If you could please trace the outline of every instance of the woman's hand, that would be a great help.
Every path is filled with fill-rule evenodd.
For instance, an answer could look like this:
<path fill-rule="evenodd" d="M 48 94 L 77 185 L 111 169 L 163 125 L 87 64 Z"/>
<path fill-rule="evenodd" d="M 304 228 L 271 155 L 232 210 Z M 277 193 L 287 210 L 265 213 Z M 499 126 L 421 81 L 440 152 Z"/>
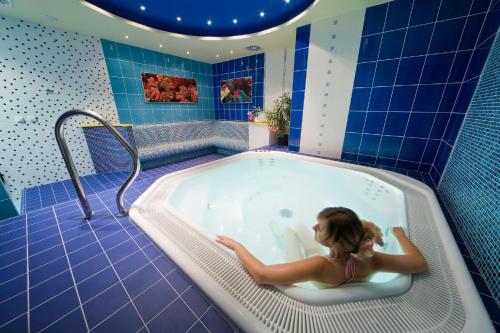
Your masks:
<path fill-rule="evenodd" d="M 393 233 L 396 237 L 405 236 L 406 236 L 403 228 L 401 227 L 393 227 L 393 230 L 392 228 Z"/>
<path fill-rule="evenodd" d="M 217 242 L 234 251 L 235 251 L 236 247 L 241 246 L 241 244 L 233 239 L 229 237 L 221 235 L 217 235 L 216 238 L 216 242 Z"/>
<path fill-rule="evenodd" d="M 380 246 L 384 246 L 384 242 L 382 238 L 382 233 L 380 228 L 373 223 L 368 221 L 362 220 L 363 225 L 365 230 L 366 230 L 368 237 L 368 238 Z"/>

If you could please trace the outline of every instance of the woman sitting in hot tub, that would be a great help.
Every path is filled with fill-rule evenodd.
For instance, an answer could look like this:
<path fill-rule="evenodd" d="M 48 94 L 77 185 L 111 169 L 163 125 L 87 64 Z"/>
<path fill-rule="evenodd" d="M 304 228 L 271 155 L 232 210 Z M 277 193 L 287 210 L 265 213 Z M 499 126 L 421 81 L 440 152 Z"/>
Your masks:
<path fill-rule="evenodd" d="M 323 209 L 317 216 L 318 223 L 312 227 L 315 233 L 314 240 L 304 225 L 297 225 L 293 231 L 290 227 L 280 229 L 275 223 L 271 228 L 275 234 L 284 240 L 289 262 L 281 264 L 266 265 L 256 258 L 240 243 L 226 236 L 218 235 L 216 241 L 234 251 L 246 269 L 258 284 L 283 285 L 309 281 L 315 282 L 322 287 L 335 287 L 351 281 L 367 281 L 376 271 L 409 274 L 425 272 L 428 268 L 425 259 L 417 248 L 408 238 L 401 227 L 396 227 L 392 230 L 404 253 L 403 255 L 396 255 L 377 252 L 372 249 L 374 243 L 383 245 L 380 229 L 372 223 L 360 220 L 352 210 L 341 207 Z M 329 255 L 323 255 L 324 251 L 319 244 L 329 248 Z"/>

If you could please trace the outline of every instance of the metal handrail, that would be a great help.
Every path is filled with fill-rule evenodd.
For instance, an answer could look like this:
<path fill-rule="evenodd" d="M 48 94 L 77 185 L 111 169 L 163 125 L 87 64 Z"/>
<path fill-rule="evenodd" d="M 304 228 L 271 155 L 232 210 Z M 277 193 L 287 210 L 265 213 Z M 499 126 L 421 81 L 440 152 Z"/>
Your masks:
<path fill-rule="evenodd" d="M 93 214 L 82 186 L 79 179 L 78 174 L 70 154 L 64 135 L 64 125 L 69 118 L 76 115 L 81 115 L 91 117 L 99 122 L 110 131 L 113 135 L 127 150 L 130 154 L 134 164 L 132 172 L 128 178 L 119 190 L 117 194 L 116 201 L 120 216 L 125 216 L 128 214 L 128 210 L 124 208 L 123 197 L 125 192 L 137 177 L 140 171 L 141 167 L 137 152 L 133 146 L 104 118 L 99 114 L 93 111 L 85 110 L 73 109 L 62 114 L 57 120 L 55 128 L 55 134 L 57 142 L 63 156 L 64 161 L 69 172 L 85 214 L 84 219 L 90 219 Z"/>

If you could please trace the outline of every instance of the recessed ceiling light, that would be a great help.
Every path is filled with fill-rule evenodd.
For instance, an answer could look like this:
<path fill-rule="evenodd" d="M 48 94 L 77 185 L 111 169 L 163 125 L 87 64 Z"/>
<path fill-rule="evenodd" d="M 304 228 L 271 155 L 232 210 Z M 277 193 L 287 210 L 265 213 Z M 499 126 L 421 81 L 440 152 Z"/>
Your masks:
<path fill-rule="evenodd" d="M 143 5 L 141 5 L 140 8 L 142 11 L 145 11 L 146 9 L 147 8 Z"/>
<path fill-rule="evenodd" d="M 189 50 L 185 52 L 187 53 L 185 54 L 188 54 L 189 56 L 190 52 Z"/>
<path fill-rule="evenodd" d="M 159 44 L 159 47 L 162 48 L 164 46 L 161 44 Z"/>
<path fill-rule="evenodd" d="M 207 20 L 207 24 L 210 25 L 212 24 L 212 21 L 211 20 Z"/>
<path fill-rule="evenodd" d="M 239 23 L 237 22 L 239 21 L 235 18 L 231 21 L 235 24 Z"/>
<path fill-rule="evenodd" d="M 291 1 L 289 0 L 285 0 L 285 3 L 289 3 Z"/>
<path fill-rule="evenodd" d="M 182 19 L 180 16 L 177 16 L 176 19 L 179 23 Z"/>
<path fill-rule="evenodd" d="M 127 39 L 130 37 L 127 35 L 124 36 L 126 40 Z"/>
<path fill-rule="evenodd" d="M 232 50 L 230 50 L 230 53 L 233 54 L 235 52 Z"/>
<path fill-rule="evenodd" d="M 260 17 L 264 17 L 265 15 L 266 14 L 262 11 L 259 13 Z"/>

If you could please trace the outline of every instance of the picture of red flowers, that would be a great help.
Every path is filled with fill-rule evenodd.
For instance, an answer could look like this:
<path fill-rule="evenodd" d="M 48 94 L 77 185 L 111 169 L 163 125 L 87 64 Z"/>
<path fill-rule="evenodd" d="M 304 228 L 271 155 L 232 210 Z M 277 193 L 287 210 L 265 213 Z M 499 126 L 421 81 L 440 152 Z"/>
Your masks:
<path fill-rule="evenodd" d="M 245 77 L 241 78 L 226 80 L 221 80 L 221 103 L 251 103 L 252 99 L 252 77 Z"/>
<path fill-rule="evenodd" d="M 196 103 L 198 100 L 198 94 L 195 80 L 193 79 L 162 75 L 160 74 L 146 73 L 141 73 L 145 97 L 146 102 L 164 102 L 187 103 Z"/>

